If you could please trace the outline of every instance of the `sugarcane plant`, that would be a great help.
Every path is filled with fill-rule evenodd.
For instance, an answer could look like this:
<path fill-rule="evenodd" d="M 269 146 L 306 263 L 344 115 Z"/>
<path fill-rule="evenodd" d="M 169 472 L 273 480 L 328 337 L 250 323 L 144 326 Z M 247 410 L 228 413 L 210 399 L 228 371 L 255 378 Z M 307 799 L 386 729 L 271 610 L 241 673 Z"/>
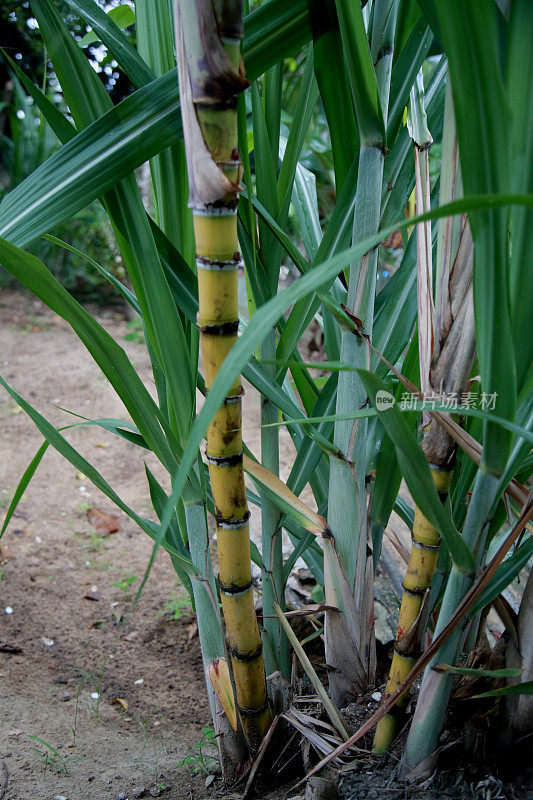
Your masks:
<path fill-rule="evenodd" d="M 442 3 L 436 2 L 431 10 L 447 48 L 456 119 L 462 178 L 465 192 L 515 190 L 531 191 L 531 161 L 523 140 L 531 130 L 531 109 L 524 113 L 522 104 L 532 97 L 530 88 L 518 99 L 532 54 L 527 54 L 526 40 L 533 30 L 533 10 L 528 3 L 518 2 L 512 4 L 506 30 L 505 67 L 488 67 L 487 59 L 496 57 L 499 48 L 497 28 L 499 11 L 489 3 L 480 3 L 449 16 Z M 522 294 L 528 274 L 524 224 L 531 210 L 512 208 L 509 215 L 504 211 L 484 211 L 470 216 L 474 239 L 474 302 L 477 351 L 482 392 L 495 398 L 495 411 L 500 416 L 511 420 L 516 416 L 529 429 L 531 422 L 531 370 L 533 366 L 531 344 L 523 341 L 525 305 Z M 507 482 L 531 446 L 520 436 L 514 437 L 486 419 L 481 435 L 482 455 L 463 529 L 463 540 L 473 553 L 477 571 L 483 566 L 488 543 L 499 526 L 494 520 L 497 506 Z M 429 666 L 426 670 L 405 752 L 406 770 L 431 760 L 443 722 L 451 685 L 447 673 L 437 673 Z M 438 635 L 471 584 L 473 576 L 452 566 L 435 630 Z M 482 151 L 486 168 L 482 169 L 473 161 L 468 128 L 475 118 L 483 127 Z M 459 77 L 476 61 L 477 107 L 461 88 Z M 459 630 L 436 657 L 441 661 L 453 663 L 461 646 L 461 636 Z M 477 34 L 474 49 L 462 50 L 475 30 Z M 481 48 L 478 43 L 480 26 L 485 30 L 485 46 Z M 470 645 L 476 641 L 477 625 L 474 617 Z M 507 242 L 509 228 L 512 232 L 512 247 Z M 485 87 L 482 100 L 477 93 L 481 86 Z M 501 146 L 501 153 L 496 157 L 494 147 Z M 485 62 L 478 62 L 482 49 Z"/>
<path fill-rule="evenodd" d="M 334 443 L 339 452 L 331 461 L 328 512 L 328 521 L 335 534 L 335 548 L 339 563 L 331 562 L 331 547 L 325 550 L 326 603 L 333 609 L 326 614 L 325 641 L 331 693 L 334 700 L 342 705 L 375 682 L 375 641 L 372 620 L 373 568 L 371 555 L 367 553 L 369 540 L 366 483 L 366 452 L 368 437 L 368 422 L 363 419 L 346 419 L 335 422 Z M 375 233 L 380 227 L 381 201 L 394 40 L 398 3 L 380 1 L 375 4 L 371 36 L 368 42 L 361 7 L 351 2 L 337 2 L 337 8 L 350 88 L 354 103 L 359 134 L 359 147 L 352 241 L 356 243 Z M 337 414 L 348 414 L 359 409 L 365 402 L 365 391 L 356 370 L 369 368 L 371 352 L 366 338 L 353 336 L 353 331 L 343 329 L 340 335 L 340 359 L 353 367 L 340 375 L 336 404 Z M 378 247 L 374 247 L 350 267 L 346 305 L 350 313 L 359 320 L 366 337 L 372 337 L 376 288 Z M 340 580 L 346 582 L 344 587 L 338 585 L 340 570 L 344 573 Z"/>
<path fill-rule="evenodd" d="M 449 398 L 456 404 L 466 390 L 473 363 L 475 344 L 472 286 L 473 248 L 470 230 L 466 214 L 442 221 L 437 244 L 436 297 L 433 302 L 433 283 L 431 221 L 417 225 L 417 281 L 420 382 L 422 396 Z M 422 650 L 421 642 L 427 621 L 429 593 L 431 586 L 435 595 L 434 576 L 440 549 L 440 537 L 438 531 L 424 516 L 419 508 L 415 507 L 410 558 L 405 576 L 393 657 L 385 694 L 390 695 L 398 688 L 411 670 Z M 421 73 L 411 92 L 409 126 L 414 145 L 416 185 L 416 209 L 419 214 L 430 209 L 429 150 L 433 140 L 427 126 Z M 449 493 L 457 447 L 455 440 L 433 419 L 421 421 L 425 430 L 422 444 L 439 497 L 445 503 Z M 440 180 L 440 203 L 452 201 L 462 195 L 459 159 L 450 86 L 448 82 L 444 115 L 443 147 Z M 374 739 L 374 752 L 383 753 L 391 744 L 397 727 L 398 715 L 406 701 L 405 696 L 399 704 L 378 723 Z"/>
<path fill-rule="evenodd" d="M 533 12 L 526 0 L 511 0 L 508 18 L 492 0 L 449 6 L 442 0 L 375 0 L 371 3 L 270 0 L 251 11 L 238 0 L 136 1 L 136 48 L 95 0 L 65 0 L 67 15 L 51 0 L 32 0 L 32 9 L 69 113 L 59 107 L 6 55 L 10 68 L 62 146 L 0 202 L 0 262 L 4 268 L 71 325 L 126 407 L 127 419 L 69 420 L 72 425 L 96 425 L 155 454 L 167 476 L 160 481 L 147 469 L 147 485 L 157 520 L 144 518 L 122 500 L 95 466 L 0 376 L 0 383 L 36 424 L 45 440 L 16 489 L 1 532 L 51 444 L 152 538 L 155 545 L 143 586 L 159 547 L 165 549 L 194 605 L 213 722 L 226 779 L 280 733 L 279 713 L 328 760 L 354 742 L 338 708 L 375 685 L 378 678 L 374 626 L 374 590 L 385 566 L 394 574 L 385 534 L 394 510 L 413 533 L 393 659 L 373 748 L 379 754 L 391 746 L 406 690 L 427 665 L 405 751 L 405 771 L 429 769 L 445 719 L 455 660 L 485 633 L 481 615 L 524 568 L 533 553 L 528 500 L 532 435 L 531 247 L 527 235 L 532 209 L 532 87 L 527 80 Z M 126 286 L 89 259 L 141 318 L 157 396 L 150 395 L 122 348 L 25 248 L 98 198 L 109 217 L 130 281 Z M 325 601 L 299 611 L 315 628 L 310 640 L 324 643 L 329 698 L 290 623 L 285 586 L 299 558 L 307 565 Z M 83 18 L 135 89 L 115 106 L 68 26 L 69 13 Z M 298 673 L 297 659 L 334 727 L 329 740 L 289 708 Z M 243 441 L 243 377 L 261 396 L 261 449 L 253 453 Z M 150 161 L 154 215 L 143 204 L 132 170 Z M 312 324 L 319 329 L 320 376 L 305 359 L 301 342 Z M 285 483 L 280 476 L 279 435 L 284 426 L 297 451 Z M 516 632 L 514 660 L 528 673 L 524 624 L 531 595 L 529 588 Z M 385 244 L 393 232 L 402 242 L 394 270 Z M 261 536 L 253 534 L 251 505 L 261 511 Z M 212 555 L 208 516 L 213 515 L 218 547 Z M 239 299 L 241 260 L 245 267 L 246 302 Z M 286 288 L 280 289 L 281 266 L 293 271 Z M 432 161 L 431 140 L 442 143 L 442 157 Z M 331 754 L 333 736 L 343 743 Z"/>

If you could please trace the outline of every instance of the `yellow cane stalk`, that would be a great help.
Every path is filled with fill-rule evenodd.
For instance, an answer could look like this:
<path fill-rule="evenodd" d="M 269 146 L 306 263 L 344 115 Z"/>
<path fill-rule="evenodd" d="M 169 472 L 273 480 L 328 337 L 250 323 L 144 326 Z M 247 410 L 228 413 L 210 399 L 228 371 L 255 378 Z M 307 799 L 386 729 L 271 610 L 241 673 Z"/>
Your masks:
<path fill-rule="evenodd" d="M 239 375 L 208 429 L 206 453 L 216 516 L 222 605 L 230 642 L 238 708 L 246 738 L 252 747 L 257 747 L 270 723 L 261 640 L 253 601 L 247 500 L 244 480 L 242 439 L 241 380 Z M 198 274 L 200 339 L 206 389 L 210 388 L 219 368 L 236 340 L 238 327 L 237 298 L 237 282 L 239 258 L 235 213 L 212 216 L 194 214 Z"/>
<path fill-rule="evenodd" d="M 424 599 L 432 581 L 437 561 L 440 542 L 439 534 L 416 506 L 412 537 L 412 545 L 409 563 L 403 584 L 404 590 L 401 603 L 394 651 L 388 680 L 385 691 L 386 696 L 391 695 L 403 682 L 414 665 L 420 653 L 419 640 L 417 633 L 417 626 L 422 613 Z M 394 738 L 398 725 L 398 720 L 407 701 L 406 695 L 396 705 L 393 710 L 378 722 L 373 743 L 373 753 L 384 753 Z M 448 493 L 452 477 L 452 471 L 432 468 L 432 475 L 435 486 L 444 503 Z"/>
<path fill-rule="evenodd" d="M 242 11 L 239 0 L 230 0 L 223 6 L 207 0 L 188 0 L 176 4 L 178 69 L 185 143 L 187 154 L 190 191 L 189 204 L 193 212 L 198 282 L 200 343 L 206 390 L 210 389 L 222 364 L 236 341 L 238 332 L 238 269 L 240 258 L 237 234 L 237 208 L 241 167 L 237 146 L 237 93 L 247 85 L 241 70 L 240 41 L 242 34 Z M 215 509 L 220 572 L 219 577 L 223 611 L 230 643 L 237 707 L 248 746 L 253 751 L 257 749 L 270 724 L 271 715 L 268 703 L 262 645 L 253 599 L 247 502 L 243 466 L 241 379 L 239 374 L 208 428 L 206 454 Z"/>

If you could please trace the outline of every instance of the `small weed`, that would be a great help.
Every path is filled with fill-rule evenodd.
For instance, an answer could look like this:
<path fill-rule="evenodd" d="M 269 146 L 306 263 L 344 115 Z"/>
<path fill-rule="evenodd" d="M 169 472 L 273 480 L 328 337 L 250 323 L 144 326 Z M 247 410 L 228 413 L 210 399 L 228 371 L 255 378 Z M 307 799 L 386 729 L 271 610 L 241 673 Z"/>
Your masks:
<path fill-rule="evenodd" d="M 110 585 L 120 588 L 128 596 L 131 585 L 138 579 L 138 576 L 131 572 L 124 573 L 124 577 L 120 581 L 114 582 Z"/>
<path fill-rule="evenodd" d="M 85 563 L 85 567 L 95 569 L 102 571 L 109 571 L 112 566 L 112 560 L 104 561 L 97 560 L 97 559 L 93 560 L 87 559 Z"/>
<path fill-rule="evenodd" d="M 84 756 L 69 756 L 65 757 L 55 748 L 49 743 L 40 737 L 29 735 L 28 738 L 39 743 L 42 747 L 35 746 L 32 749 L 42 761 L 43 759 L 45 771 L 49 767 L 58 774 L 68 774 L 67 764 L 76 761 L 81 760 Z"/>
<path fill-rule="evenodd" d="M 72 729 L 72 747 L 75 748 L 76 746 L 77 722 L 78 720 L 79 702 L 80 696 L 83 686 L 83 681 L 78 681 L 75 706 L 74 721 Z"/>
<path fill-rule="evenodd" d="M 159 743 L 152 741 L 149 748 L 149 741 L 151 737 L 149 731 L 149 724 L 151 717 L 158 712 L 153 712 L 146 716 L 144 720 L 136 717 L 133 718 L 144 728 L 144 749 L 146 753 L 146 758 L 136 759 L 135 762 L 147 766 L 155 778 L 159 773 L 159 764 L 162 752 L 167 743 L 174 733 L 177 728 L 173 728 L 168 735 L 163 738 Z M 167 787 L 163 784 L 158 787 L 162 789 Z"/>
<path fill-rule="evenodd" d="M 92 531 L 90 535 L 90 541 L 89 550 L 93 552 L 99 552 L 103 551 L 104 547 L 104 538 L 95 531 Z"/>
<path fill-rule="evenodd" d="M 110 569 L 111 564 L 111 560 L 104 562 L 99 559 L 105 552 L 105 539 L 95 531 L 90 532 L 78 531 L 74 531 L 74 518 L 72 518 L 72 523 L 71 527 L 75 536 L 77 539 L 88 563 L 84 566 L 106 571 Z M 87 558 L 87 556 L 97 556 L 97 558 Z"/>
<path fill-rule="evenodd" d="M 91 696 L 88 702 L 88 712 L 97 722 L 99 718 L 99 713 L 102 696 L 101 688 L 103 676 L 109 657 L 109 654 L 103 662 L 99 670 L 91 673 L 87 672 L 79 667 L 75 669 L 81 679 L 78 691 L 78 697 L 82 687 L 88 686 L 91 690 Z M 77 717 L 77 707 L 76 709 L 76 719 Z"/>
<path fill-rule="evenodd" d="M 192 609 L 190 601 L 188 597 L 182 597 L 176 593 L 174 593 L 167 602 L 165 602 L 161 611 L 157 612 L 156 616 L 168 614 L 172 620 L 177 620 L 185 614 L 191 613 Z"/>
<path fill-rule="evenodd" d="M 152 717 L 161 715 L 161 713 L 158 709 L 154 709 L 156 710 L 150 712 L 143 718 L 133 715 L 133 719 L 143 728 L 144 736 L 144 740 L 143 749 L 146 750 L 148 746 L 149 735 L 149 727 Z"/>
<path fill-rule="evenodd" d="M 78 524 L 75 514 L 72 513 L 69 524 L 71 529 L 75 534 L 77 536 L 82 538 L 83 545 L 85 550 L 95 552 L 100 552 L 104 550 L 105 539 L 99 534 L 97 530 L 91 527 L 90 532 L 75 530 L 75 526 Z M 76 507 L 76 512 L 85 512 L 92 507 L 89 503 L 82 500 Z M 90 544 L 85 541 L 88 538 L 90 539 Z"/>
<path fill-rule="evenodd" d="M 178 762 L 177 766 L 188 768 L 193 775 L 203 772 L 208 775 L 216 771 L 219 767 L 218 751 L 216 741 L 216 733 L 212 728 L 204 727 L 201 741 L 194 745 L 195 753 L 187 755 L 185 758 Z"/>

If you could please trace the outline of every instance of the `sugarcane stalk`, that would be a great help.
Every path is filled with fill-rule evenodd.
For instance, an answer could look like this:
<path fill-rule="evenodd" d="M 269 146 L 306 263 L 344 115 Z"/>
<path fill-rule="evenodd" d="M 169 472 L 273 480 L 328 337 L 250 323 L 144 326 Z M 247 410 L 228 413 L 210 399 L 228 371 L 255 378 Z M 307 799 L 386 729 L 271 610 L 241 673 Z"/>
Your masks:
<path fill-rule="evenodd" d="M 192 587 L 207 691 L 219 755 L 224 782 L 229 783 L 236 778 L 236 767 L 243 759 L 244 754 L 242 742 L 238 740 L 221 708 L 212 685 L 208 678 L 209 665 L 226 654 L 225 644 L 218 603 L 216 599 L 216 589 L 209 547 L 209 536 L 204 499 L 198 496 L 195 502 L 188 502 L 184 508 L 191 561 L 198 571 L 198 578 L 192 581 Z M 198 464 L 194 470 L 198 473 Z"/>
<path fill-rule="evenodd" d="M 452 683 L 452 674 L 436 672 L 433 667 L 440 663 L 454 664 L 460 648 L 464 629 L 458 628 L 433 658 L 426 668 L 423 676 L 422 683 L 404 753 L 402 767 L 404 774 L 408 775 L 411 770 L 424 762 L 426 767 L 418 773 L 422 779 L 433 772 L 438 741 L 445 720 Z M 468 510 L 463 533 L 463 539 L 472 552 L 482 553 L 488 527 L 488 520 L 499 489 L 498 477 L 479 470 Z M 452 566 L 434 633 L 434 639 L 438 636 L 450 620 L 462 599 L 473 583 L 473 577 L 460 572 L 456 567 Z"/>
<path fill-rule="evenodd" d="M 533 680 L 533 570 L 530 570 L 524 590 L 516 622 L 516 639 L 512 636 L 507 647 L 506 660 L 506 667 L 521 670 L 520 677 L 508 679 L 508 683 L 512 685 Z M 531 731 L 531 721 L 533 717 L 533 695 L 521 695 L 513 697 L 506 697 L 503 710 L 505 737 L 509 744 L 518 743 L 522 737 L 526 737 Z"/>
<path fill-rule="evenodd" d="M 439 551 L 440 537 L 437 531 L 416 506 L 412 535 L 412 544 L 409 563 L 402 586 L 403 590 L 391 667 L 385 691 L 385 697 L 390 696 L 403 682 L 414 665 L 420 652 L 420 641 L 425 625 L 423 610 L 424 601 L 433 578 Z M 398 702 L 392 711 L 380 720 L 376 728 L 373 745 L 373 752 L 379 754 L 385 752 L 393 741 L 407 699 L 404 695 Z M 441 499 L 445 500 L 451 482 L 452 470 L 432 468 L 432 477 Z"/>
<path fill-rule="evenodd" d="M 207 0 L 175 3 L 178 71 L 190 190 L 189 205 L 192 209 L 195 236 L 199 302 L 198 321 L 206 390 L 211 387 L 221 365 L 235 343 L 238 333 L 238 267 L 240 262 L 236 216 L 241 168 L 237 147 L 237 93 L 247 86 L 241 66 L 240 43 L 242 36 L 242 4 L 237 0 L 231 0 L 222 7 Z M 239 374 L 208 428 L 206 453 L 216 516 L 222 607 L 230 644 L 237 705 L 244 733 L 250 750 L 256 750 L 269 726 L 271 718 L 267 697 L 262 645 L 254 605 L 250 558 L 249 519 L 243 468 L 241 378 Z"/>
<path fill-rule="evenodd" d="M 464 625 L 455 630 L 443 646 L 428 664 L 424 673 L 414 715 L 406 745 L 403 762 L 403 771 L 407 774 L 416 767 L 420 779 L 432 773 L 439 738 L 444 724 L 451 688 L 451 675 L 433 670 L 434 666 L 441 663 L 453 664 L 459 652 L 465 649 Z M 463 533 L 464 540 L 476 557 L 476 568 L 480 568 L 483 562 L 489 522 L 494 511 L 494 504 L 502 490 L 502 479 L 485 472 L 482 465 L 477 474 L 471 499 L 468 508 Z M 444 630 L 472 585 L 472 577 L 463 575 L 452 565 L 434 633 L 434 639 Z M 509 464 L 515 463 L 516 455 L 524 445 L 524 441 L 519 439 L 514 444 Z M 531 428 L 531 402 L 523 418 L 524 427 Z M 526 492 L 517 502 L 525 507 L 527 496 Z M 522 674 L 520 680 L 526 680 Z"/>
<path fill-rule="evenodd" d="M 339 456 L 331 459 L 329 489 L 328 523 L 335 537 L 334 547 L 327 548 L 324 555 L 326 602 L 333 610 L 326 612 L 325 629 L 326 660 L 329 670 L 329 688 L 333 701 L 342 706 L 374 681 L 375 663 L 375 643 L 373 627 L 372 564 L 367 550 L 368 528 L 366 477 L 367 424 L 365 420 L 335 422 L 334 441 Z M 360 140 L 359 162 L 352 241 L 356 242 L 378 231 L 380 218 L 384 159 L 384 140 L 376 119 L 370 120 L 356 103 Z M 374 65 L 381 115 L 386 125 L 397 5 L 393 0 L 378 0 L 374 6 L 374 20 L 370 53 Z M 350 267 L 347 307 L 361 320 L 365 333 L 371 336 L 373 322 L 378 250 L 376 246 Z M 337 396 L 336 413 L 343 414 L 361 408 L 366 401 L 366 393 L 355 370 L 340 372 Z M 366 340 L 343 330 L 341 334 L 341 360 L 357 368 L 369 369 L 370 355 Z M 337 0 L 337 11 L 344 28 L 352 16 L 360 16 L 348 2 Z M 350 73 L 352 93 L 357 102 L 356 77 Z"/>
<path fill-rule="evenodd" d="M 417 226 L 418 248 L 418 301 L 421 386 L 424 392 L 455 393 L 462 391 L 469 376 L 475 352 L 475 340 L 472 291 L 473 245 L 466 217 L 453 220 L 445 220 L 439 232 L 437 257 L 436 296 L 435 307 L 432 298 L 433 289 L 430 222 Z M 389 697 L 404 680 L 419 656 L 427 615 L 425 609 L 439 554 L 440 538 L 436 530 L 416 506 L 409 564 L 403 584 L 403 591 L 393 657 L 384 696 Z M 429 209 L 429 178 L 427 152 L 433 138 L 427 129 L 423 107 L 423 87 L 419 84 L 412 92 L 409 125 L 415 148 L 417 214 Z M 434 420 L 427 429 L 422 446 L 431 469 L 433 480 L 442 502 L 446 501 L 453 474 L 456 444 Z M 449 87 L 446 99 L 441 186 L 441 203 L 456 199 L 462 192 L 451 91 Z M 373 745 L 374 753 L 384 753 L 392 743 L 407 700 L 405 695 L 377 725 Z"/>

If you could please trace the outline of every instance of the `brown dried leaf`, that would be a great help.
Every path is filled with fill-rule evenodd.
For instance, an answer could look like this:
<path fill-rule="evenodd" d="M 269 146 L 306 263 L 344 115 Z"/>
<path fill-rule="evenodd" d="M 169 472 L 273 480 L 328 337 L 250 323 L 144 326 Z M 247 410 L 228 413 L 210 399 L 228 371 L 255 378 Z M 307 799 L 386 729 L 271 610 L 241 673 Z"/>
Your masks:
<path fill-rule="evenodd" d="M 108 514 L 95 506 L 93 506 L 87 510 L 87 517 L 89 522 L 98 532 L 102 536 L 106 536 L 112 533 L 117 532 L 120 528 L 120 520 L 118 516 Z"/>

